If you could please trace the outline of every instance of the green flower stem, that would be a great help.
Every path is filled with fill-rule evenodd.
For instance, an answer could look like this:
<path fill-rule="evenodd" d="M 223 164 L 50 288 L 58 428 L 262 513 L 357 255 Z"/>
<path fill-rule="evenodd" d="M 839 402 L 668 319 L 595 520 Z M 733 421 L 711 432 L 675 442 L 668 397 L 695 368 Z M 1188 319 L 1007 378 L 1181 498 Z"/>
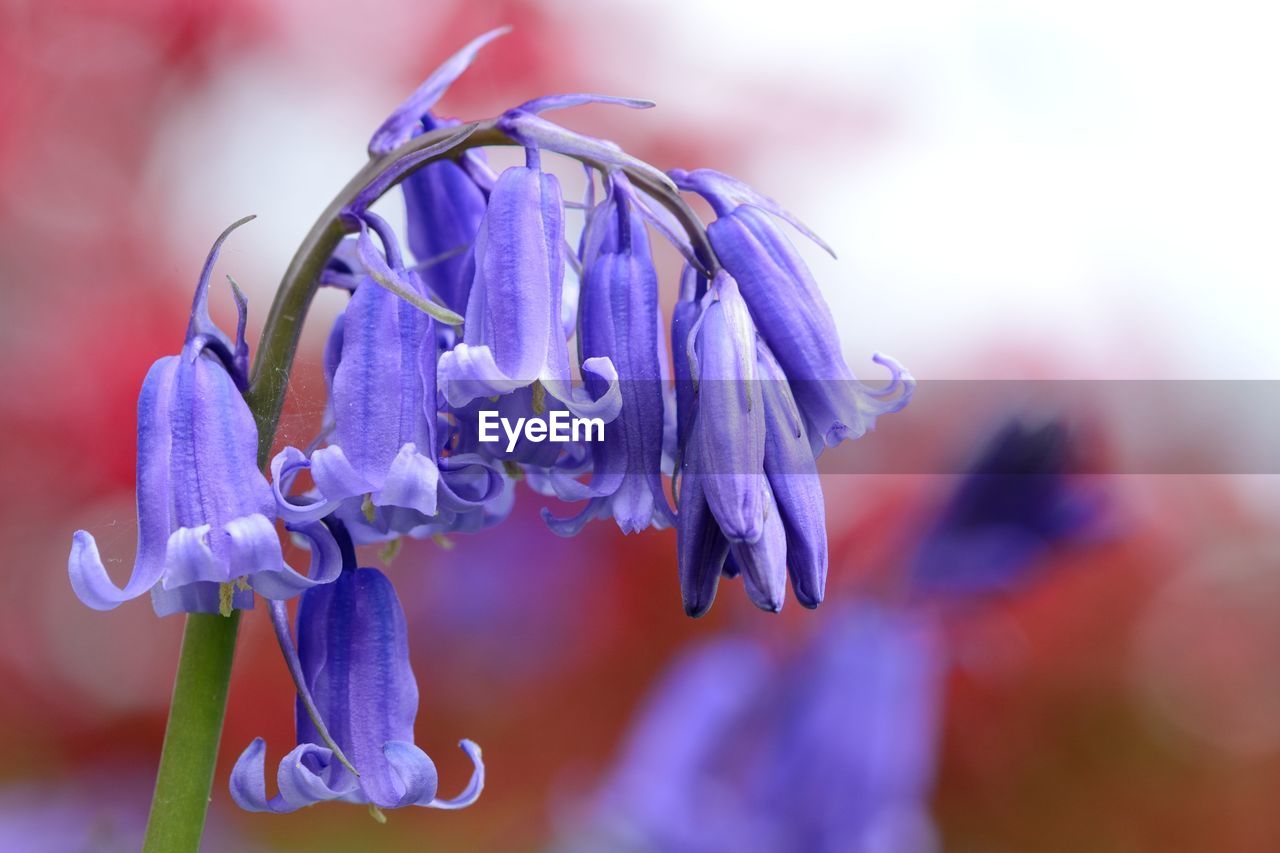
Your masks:
<path fill-rule="evenodd" d="M 214 614 L 191 614 L 187 617 L 179 665 L 143 850 L 149 853 L 199 850 L 216 762 L 239 620 L 239 611 L 234 611 L 229 618 Z"/>
<path fill-rule="evenodd" d="M 188 616 L 144 847 L 145 853 L 197 851 L 206 817 L 225 709 L 240 612 L 228 616 L 195 613 Z M 341 222 L 341 212 L 395 161 L 429 147 L 458 132 L 458 128 L 442 128 L 417 136 L 389 154 L 371 158 L 321 214 L 296 252 L 275 295 L 259 343 L 246 399 L 259 429 L 258 463 L 265 468 L 272 448 L 305 315 L 315 295 L 322 270 L 351 226 Z M 699 218 L 675 192 L 644 175 L 627 171 L 632 182 L 663 204 L 685 228 L 699 257 L 706 261 L 713 257 Z M 520 145 L 489 121 L 478 123 L 474 132 L 451 150 L 423 159 L 380 190 L 385 193 L 403 178 L 433 161 L 458 158 L 465 150 L 479 147 Z"/>

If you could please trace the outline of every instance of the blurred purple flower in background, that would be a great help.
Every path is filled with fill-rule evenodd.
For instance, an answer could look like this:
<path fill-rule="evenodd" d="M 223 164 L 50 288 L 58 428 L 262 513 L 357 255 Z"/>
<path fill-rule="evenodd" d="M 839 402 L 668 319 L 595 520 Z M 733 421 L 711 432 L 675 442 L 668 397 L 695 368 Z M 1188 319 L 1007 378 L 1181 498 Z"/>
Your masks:
<path fill-rule="evenodd" d="M 757 641 L 743 637 L 715 640 L 688 651 L 659 682 L 634 723 L 617 764 L 595 797 L 583 825 L 564 843 L 567 850 L 614 849 L 693 851 L 765 850 L 866 851 L 926 851 L 936 848 L 926 803 L 933 776 L 943 667 L 931 621 L 864 601 L 831 613 L 806 646 L 778 659 Z"/>
<path fill-rule="evenodd" d="M 931 526 L 922 537 L 909 566 L 909 584 L 914 594 L 923 596 L 984 595 L 1013 589 L 1028 582 L 1038 561 L 1056 547 L 1086 541 L 1099 535 L 1105 506 L 1103 495 L 1075 472 L 1079 462 L 1068 425 L 1059 420 L 1013 418 L 1002 425 L 981 448 Z"/>

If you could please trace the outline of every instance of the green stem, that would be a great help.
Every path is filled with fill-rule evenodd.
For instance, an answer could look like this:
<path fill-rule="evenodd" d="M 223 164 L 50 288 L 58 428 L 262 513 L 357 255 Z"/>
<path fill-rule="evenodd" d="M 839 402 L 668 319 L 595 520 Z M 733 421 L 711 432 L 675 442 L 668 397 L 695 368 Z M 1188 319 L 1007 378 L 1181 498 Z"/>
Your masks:
<path fill-rule="evenodd" d="M 239 621 L 239 611 L 234 611 L 230 617 L 196 613 L 188 615 L 152 805 L 143 848 L 146 853 L 198 850 L 203 829 L 214 772 Z"/>
<path fill-rule="evenodd" d="M 240 611 L 234 611 L 230 617 L 197 613 L 188 616 L 144 848 L 145 853 L 197 851 L 207 812 L 225 708 Z M 348 183 L 316 221 L 294 255 L 273 300 L 258 347 L 246 400 L 258 426 L 258 464 L 265 468 L 274 441 L 305 316 L 314 297 L 321 272 L 350 227 L 340 220 L 343 210 L 398 159 L 431 146 L 458 132 L 456 128 L 441 128 L 413 138 L 393 152 L 371 159 Z M 688 233 L 700 258 L 713 257 L 699 218 L 678 195 L 644 175 L 627 171 L 632 181 L 668 208 Z M 520 145 L 489 121 L 478 124 L 475 131 L 451 150 L 422 160 L 381 189 L 384 193 L 413 172 L 435 161 L 459 157 L 467 148 Z"/>

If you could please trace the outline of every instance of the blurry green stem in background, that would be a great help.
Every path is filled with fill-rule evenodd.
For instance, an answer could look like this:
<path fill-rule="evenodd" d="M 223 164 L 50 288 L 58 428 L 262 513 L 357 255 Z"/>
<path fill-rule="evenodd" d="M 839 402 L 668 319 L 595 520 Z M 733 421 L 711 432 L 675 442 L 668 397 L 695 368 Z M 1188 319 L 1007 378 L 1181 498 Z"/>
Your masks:
<path fill-rule="evenodd" d="M 225 710 L 240 613 L 234 610 L 231 615 L 197 614 L 188 615 L 144 846 L 145 853 L 197 851 L 206 819 Z M 459 128 L 441 128 L 416 136 L 394 151 L 371 159 L 321 214 L 294 255 L 273 300 L 257 349 L 251 384 L 245 396 L 259 429 L 258 463 L 265 469 L 275 436 L 305 315 L 317 290 L 320 275 L 341 240 L 354 229 L 342 216 L 345 209 L 372 188 L 378 197 L 423 166 L 439 160 L 459 157 L 467 148 L 521 145 L 489 121 L 478 123 L 450 149 L 414 160 L 409 168 L 391 168 L 402 161 L 459 133 Z M 700 257 L 711 257 L 706 235 L 697 216 L 674 190 L 628 169 L 629 179 L 669 209 L 687 232 Z"/>

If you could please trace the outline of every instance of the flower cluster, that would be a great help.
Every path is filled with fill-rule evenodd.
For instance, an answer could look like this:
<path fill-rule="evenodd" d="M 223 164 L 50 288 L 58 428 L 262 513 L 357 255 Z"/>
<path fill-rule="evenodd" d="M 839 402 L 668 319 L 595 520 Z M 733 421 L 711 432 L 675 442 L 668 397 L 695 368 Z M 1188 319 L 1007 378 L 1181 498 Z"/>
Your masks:
<path fill-rule="evenodd" d="M 823 498 L 814 461 L 823 449 L 861 434 L 909 400 L 914 380 L 893 360 L 875 356 L 893 375 L 881 391 L 861 386 L 844 361 L 832 316 L 781 221 L 817 239 L 776 203 L 730 177 L 710 170 L 662 172 L 606 141 L 577 134 L 543 118 L 545 112 L 591 103 L 650 108 L 647 101 L 592 95 L 557 95 L 529 101 L 486 123 L 461 124 L 432 111 L 443 93 L 499 30 L 481 36 L 445 63 L 374 133 L 362 182 L 333 209 L 337 239 L 312 286 L 344 288 L 351 297 L 330 331 L 324 360 L 328 397 L 322 428 L 311 446 L 282 448 L 261 473 L 258 426 L 242 392 L 250 387 L 243 298 L 234 342 L 208 319 L 209 279 L 221 236 L 201 275 L 183 352 L 154 365 L 139 396 L 138 496 L 139 546 L 132 577 L 122 589 L 110 580 L 91 534 L 76 532 L 68 569 L 76 592 L 91 608 L 108 609 L 149 591 L 157 612 L 222 612 L 251 607 L 255 590 L 266 598 L 299 693 L 298 745 L 280 767 L 280 794 L 268 799 L 262 782 L 263 744 L 256 740 L 237 764 L 232 790 L 243 808 L 280 812 L 332 798 L 387 808 L 411 804 L 457 807 L 473 800 L 483 782 L 478 748 L 462 742 L 479 767 L 471 788 L 457 801 L 438 801 L 431 760 L 411 743 L 418 695 L 409 666 L 403 613 L 387 577 L 356 562 L 355 545 L 480 531 L 507 517 L 519 479 L 543 495 L 583 505 L 571 518 L 543 513 L 553 531 L 571 537 L 592 519 L 612 518 L 624 533 L 675 526 L 681 589 L 689 615 L 709 609 L 721 575 L 742 577 L 750 600 L 770 612 L 782 608 L 788 574 L 800 604 L 814 608 L 823 598 L 827 557 Z M 668 240 L 686 260 L 668 343 L 651 238 Z M 544 167 L 545 154 L 574 158 L 588 167 L 585 200 L 566 203 L 558 176 Z M 373 207 L 395 185 L 403 186 L 408 244 Z M 284 563 L 277 522 L 313 554 L 305 575 Z M 522 147 L 525 162 L 496 173 L 480 149 L 489 143 Z M 602 425 L 563 442 L 540 440 L 562 416 Z M 530 426 L 507 442 L 487 441 L 483 425 L 493 417 Z M 705 196 L 717 218 L 704 227 L 679 193 Z M 282 601 L 301 594 L 295 644 Z M 566 222 L 581 209 L 580 229 Z"/>

